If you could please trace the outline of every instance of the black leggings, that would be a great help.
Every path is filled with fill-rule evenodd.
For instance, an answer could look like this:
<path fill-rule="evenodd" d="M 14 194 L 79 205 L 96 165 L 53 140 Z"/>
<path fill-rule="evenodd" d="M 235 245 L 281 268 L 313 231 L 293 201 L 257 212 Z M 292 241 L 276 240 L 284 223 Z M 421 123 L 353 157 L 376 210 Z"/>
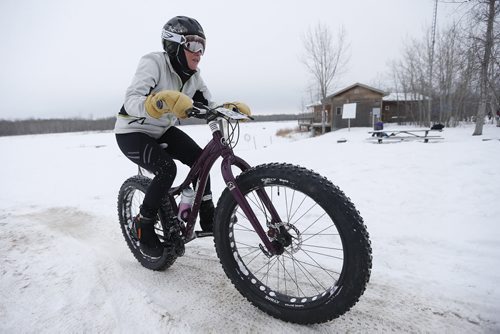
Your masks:
<path fill-rule="evenodd" d="M 184 164 L 191 167 L 200 155 L 202 150 L 191 137 L 181 130 L 175 127 L 170 127 L 159 139 L 155 139 L 146 134 L 137 132 L 124 134 L 117 134 L 116 139 L 119 147 L 126 157 L 138 165 L 153 173 L 155 176 L 146 192 L 141 210 L 141 214 L 147 217 L 151 217 L 155 216 L 159 208 L 164 197 L 173 184 L 177 170 L 174 159 L 178 160 Z M 210 194 L 210 179 L 208 179 L 204 195 Z M 164 143 L 168 145 L 165 149 L 159 146 Z"/>

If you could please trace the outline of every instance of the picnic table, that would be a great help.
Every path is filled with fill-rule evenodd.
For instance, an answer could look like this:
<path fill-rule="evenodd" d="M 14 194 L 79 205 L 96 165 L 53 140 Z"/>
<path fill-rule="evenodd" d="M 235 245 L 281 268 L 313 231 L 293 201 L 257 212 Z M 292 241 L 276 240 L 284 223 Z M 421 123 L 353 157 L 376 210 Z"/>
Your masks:
<path fill-rule="evenodd" d="M 439 135 L 430 135 L 430 133 L 435 132 L 442 132 L 442 130 L 428 129 L 412 129 L 408 130 L 405 129 L 401 130 L 381 130 L 369 131 L 368 133 L 372 134 L 371 138 L 368 138 L 368 140 L 373 140 L 378 142 L 379 144 L 385 142 L 383 141 L 390 142 L 404 141 L 419 140 L 423 140 L 424 143 L 428 143 L 430 139 L 431 140 L 436 140 L 445 139 Z"/>

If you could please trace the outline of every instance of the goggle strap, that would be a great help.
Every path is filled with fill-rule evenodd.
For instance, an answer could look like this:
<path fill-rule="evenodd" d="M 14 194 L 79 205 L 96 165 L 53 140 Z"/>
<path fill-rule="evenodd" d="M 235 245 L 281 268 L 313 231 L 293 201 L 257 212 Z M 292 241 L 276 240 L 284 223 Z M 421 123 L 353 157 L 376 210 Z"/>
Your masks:
<path fill-rule="evenodd" d="M 175 42 L 180 44 L 184 44 L 186 42 L 186 38 L 182 35 L 167 31 L 164 28 L 162 31 L 162 38 L 169 41 Z"/>

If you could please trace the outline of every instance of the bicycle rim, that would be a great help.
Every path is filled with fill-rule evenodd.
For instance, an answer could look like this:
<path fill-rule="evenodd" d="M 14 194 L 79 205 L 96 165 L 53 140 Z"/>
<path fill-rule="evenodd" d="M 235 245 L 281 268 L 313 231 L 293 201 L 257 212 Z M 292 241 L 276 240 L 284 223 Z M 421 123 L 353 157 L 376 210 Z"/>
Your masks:
<path fill-rule="evenodd" d="M 229 231 L 229 235 L 233 254 L 242 272 L 247 273 L 255 287 L 264 294 L 268 300 L 274 299 L 285 304 L 290 303 L 305 306 L 313 304 L 325 298 L 331 297 L 338 289 L 338 283 L 341 279 L 345 261 L 345 251 L 340 233 L 329 213 L 312 198 L 302 192 L 286 186 L 269 184 L 263 188 L 270 198 L 282 221 L 282 225 L 292 237 L 290 245 L 285 246 L 283 254 L 269 257 L 263 249 L 261 240 L 240 208 L 236 206 L 233 213 Z M 252 209 L 260 222 L 271 222 L 271 216 L 254 189 L 245 195 Z M 268 234 L 272 233 L 267 226 L 262 226 Z"/>

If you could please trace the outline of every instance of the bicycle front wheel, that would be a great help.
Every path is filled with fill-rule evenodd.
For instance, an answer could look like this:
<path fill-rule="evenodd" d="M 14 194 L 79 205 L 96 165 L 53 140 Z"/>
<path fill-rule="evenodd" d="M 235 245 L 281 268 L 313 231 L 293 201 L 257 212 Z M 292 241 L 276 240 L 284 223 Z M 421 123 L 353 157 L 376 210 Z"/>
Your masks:
<path fill-rule="evenodd" d="M 256 306 L 274 317 L 291 322 L 305 324 L 326 322 L 347 312 L 358 300 L 365 290 L 371 272 L 371 248 L 368 233 L 361 217 L 351 202 L 340 189 L 318 174 L 300 167 L 287 164 L 268 164 L 255 167 L 241 174 L 235 181 L 249 203 L 263 228 L 273 242 L 279 241 L 283 248 L 281 254 L 272 256 L 266 252 L 261 240 L 228 189 L 224 191 L 218 202 L 215 221 L 214 236 L 217 253 L 225 272 L 240 293 Z M 271 215 L 256 191 L 266 192 L 281 219 L 280 224 L 271 224 Z M 279 239 L 276 225 L 285 237 Z"/>

